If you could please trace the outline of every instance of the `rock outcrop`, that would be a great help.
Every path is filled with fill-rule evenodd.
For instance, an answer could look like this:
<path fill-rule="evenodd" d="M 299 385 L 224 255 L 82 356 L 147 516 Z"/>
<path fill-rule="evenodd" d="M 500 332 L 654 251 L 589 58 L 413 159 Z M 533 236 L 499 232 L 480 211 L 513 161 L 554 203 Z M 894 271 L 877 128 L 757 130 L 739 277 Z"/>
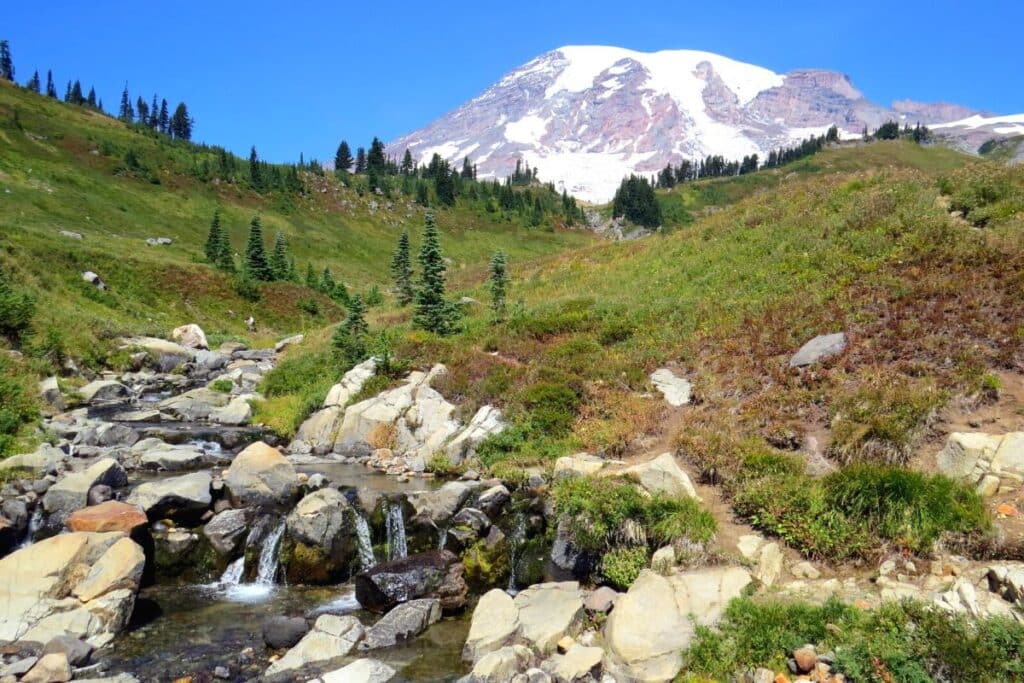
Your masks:
<path fill-rule="evenodd" d="M 380 564 L 356 576 L 355 583 L 356 599 L 365 609 L 381 613 L 387 612 L 397 604 L 420 598 L 437 598 L 443 611 L 457 610 L 465 604 L 468 588 L 463 577 L 464 569 L 456 556 L 447 550 L 435 550 Z"/>
<path fill-rule="evenodd" d="M 1024 481 L 1024 432 L 1012 432 L 1000 435 L 976 432 L 950 434 L 944 447 L 937 456 L 938 471 L 951 477 L 975 485 L 980 494 L 987 497 L 998 493 L 1016 490 Z"/>
<path fill-rule="evenodd" d="M 845 333 L 840 332 L 831 334 L 818 336 L 805 343 L 789 361 L 789 367 L 794 368 L 806 367 L 841 354 L 845 351 L 847 342 Z"/>

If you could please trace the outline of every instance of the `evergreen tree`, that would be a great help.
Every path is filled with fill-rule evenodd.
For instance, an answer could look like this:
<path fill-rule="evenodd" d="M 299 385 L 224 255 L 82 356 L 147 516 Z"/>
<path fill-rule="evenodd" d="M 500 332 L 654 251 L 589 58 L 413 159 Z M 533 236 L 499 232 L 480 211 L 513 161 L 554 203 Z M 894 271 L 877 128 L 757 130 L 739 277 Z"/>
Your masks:
<path fill-rule="evenodd" d="M 342 173 L 346 173 L 350 171 L 353 163 L 353 159 L 350 148 L 346 140 L 342 140 L 338 147 L 335 158 L 335 171 Z"/>
<path fill-rule="evenodd" d="M 260 164 L 255 146 L 252 145 L 249 158 L 249 164 L 250 182 L 254 188 L 259 189 L 263 186 L 263 181 Z"/>
<path fill-rule="evenodd" d="M 405 176 L 411 175 L 414 169 L 414 162 L 410 150 L 406 148 L 401 166 L 401 174 Z"/>
<path fill-rule="evenodd" d="M 169 130 L 171 135 L 177 139 L 190 140 L 192 135 L 193 121 L 189 115 L 186 104 L 182 102 L 177 105 L 174 113 L 169 122 Z"/>
<path fill-rule="evenodd" d="M 396 250 L 391 261 L 391 273 L 394 284 L 394 291 L 399 305 L 405 306 L 411 303 L 415 295 L 412 279 L 412 275 L 409 234 L 407 230 L 401 233 Z"/>
<path fill-rule="evenodd" d="M 90 87 L 88 95 L 86 99 L 86 104 L 93 108 L 97 108 L 98 106 L 95 89 L 94 87 Z"/>
<path fill-rule="evenodd" d="M 461 177 L 464 179 L 473 179 L 474 172 L 473 171 L 473 167 L 470 163 L 468 156 L 464 158 L 463 166 L 461 172 Z"/>
<path fill-rule="evenodd" d="M 222 228 L 221 231 L 221 238 L 216 257 L 216 263 L 217 267 L 226 272 L 235 272 L 235 267 L 234 252 L 230 240 L 230 236 L 227 230 Z"/>
<path fill-rule="evenodd" d="M 387 161 L 385 155 L 385 149 L 383 143 L 376 137 L 374 137 L 366 157 L 366 169 L 368 173 L 379 175 L 383 175 L 387 173 Z"/>
<path fill-rule="evenodd" d="M 15 77 L 15 71 L 8 40 L 0 40 L 0 78 L 13 82 Z"/>
<path fill-rule="evenodd" d="M 35 299 L 27 292 L 15 290 L 11 285 L 5 272 L 0 267 L 0 337 L 5 337 L 13 342 L 17 342 L 25 332 L 29 330 L 35 311 Z"/>
<path fill-rule="evenodd" d="M 316 277 L 312 263 L 308 263 L 305 276 L 305 286 L 310 289 L 319 289 L 319 283 Z"/>
<path fill-rule="evenodd" d="M 254 216 L 250 225 L 250 231 L 246 248 L 245 269 L 247 275 L 258 281 L 273 281 L 273 274 L 265 254 L 261 222 L 258 216 Z"/>
<path fill-rule="evenodd" d="M 354 365 L 364 360 L 367 352 L 365 339 L 368 332 L 368 326 L 365 320 L 365 308 L 361 294 L 356 294 L 349 303 L 347 316 L 337 328 L 332 339 L 332 344 L 337 351 L 350 365 Z"/>
<path fill-rule="evenodd" d="M 149 118 L 146 124 L 152 129 L 157 129 L 159 125 L 159 104 L 156 93 L 154 93 L 149 110 Z"/>
<path fill-rule="evenodd" d="M 490 264 L 490 271 L 489 284 L 491 295 L 491 308 L 496 322 L 504 321 L 506 314 L 506 300 L 509 281 L 507 273 L 507 264 L 505 255 L 501 250 L 494 254 Z"/>
<path fill-rule="evenodd" d="M 57 97 L 57 93 L 53 79 L 52 74 L 52 70 L 48 70 L 47 74 L 46 95 L 49 97 L 56 99 Z"/>
<path fill-rule="evenodd" d="M 366 173 L 367 169 L 367 158 L 365 149 L 361 147 L 358 148 L 355 163 L 355 174 L 361 174 Z"/>
<path fill-rule="evenodd" d="M 77 105 L 81 105 L 85 103 L 85 98 L 82 92 L 81 83 L 75 79 L 70 96 L 70 102 Z"/>
<path fill-rule="evenodd" d="M 623 180 L 613 199 L 613 217 L 617 218 L 623 216 L 632 222 L 645 227 L 656 227 L 661 224 L 661 211 L 653 189 L 646 177 L 632 176 Z M 718 162 L 715 158 L 709 157 L 713 166 L 717 166 Z"/>
<path fill-rule="evenodd" d="M 297 266 L 295 256 L 290 256 L 288 264 L 288 272 L 287 277 L 288 281 L 298 284 L 299 282 L 299 278 Z"/>
<path fill-rule="evenodd" d="M 34 71 L 32 76 L 26 84 L 26 88 L 36 93 L 40 93 L 41 89 L 41 84 L 39 75 L 38 71 Z"/>
<path fill-rule="evenodd" d="M 66 85 L 65 95 L 64 96 L 63 101 L 67 103 L 71 102 L 71 81 L 69 80 Z"/>
<path fill-rule="evenodd" d="M 132 109 L 127 83 L 126 83 L 121 96 L 121 100 L 119 108 L 118 118 L 123 121 L 129 123 L 133 121 L 134 117 L 134 113 Z"/>
<path fill-rule="evenodd" d="M 219 209 L 215 209 L 211 223 L 204 251 L 208 261 L 215 263 L 217 262 L 221 252 L 224 235 L 220 223 Z"/>
<path fill-rule="evenodd" d="M 429 207 L 429 193 L 427 183 L 422 180 L 418 180 L 416 187 L 416 203 L 424 207 Z"/>
<path fill-rule="evenodd" d="M 148 121 L 148 106 L 141 96 L 138 96 L 136 102 L 135 107 L 137 114 L 139 123 L 144 124 Z"/>
<path fill-rule="evenodd" d="M 435 193 L 439 202 L 446 206 L 452 206 L 455 202 L 455 187 L 454 172 L 450 172 L 446 162 L 442 167 L 441 171 L 435 176 Z"/>
<path fill-rule="evenodd" d="M 290 272 L 286 241 L 284 235 L 278 231 L 275 237 L 274 247 L 270 260 L 270 267 L 275 279 L 280 280 L 288 280 Z"/>
<path fill-rule="evenodd" d="M 170 119 L 167 101 L 166 99 L 162 99 L 159 112 L 158 121 L 158 125 L 157 127 L 160 132 L 167 133 L 169 132 L 169 123 Z"/>
<path fill-rule="evenodd" d="M 413 318 L 414 325 L 428 331 L 444 335 L 455 331 L 457 319 L 457 311 L 445 298 L 445 268 L 442 251 L 440 247 L 438 229 L 432 212 L 427 212 L 425 220 L 425 228 L 423 240 L 419 254 L 420 273 L 420 281 L 415 297 L 415 308 Z"/>

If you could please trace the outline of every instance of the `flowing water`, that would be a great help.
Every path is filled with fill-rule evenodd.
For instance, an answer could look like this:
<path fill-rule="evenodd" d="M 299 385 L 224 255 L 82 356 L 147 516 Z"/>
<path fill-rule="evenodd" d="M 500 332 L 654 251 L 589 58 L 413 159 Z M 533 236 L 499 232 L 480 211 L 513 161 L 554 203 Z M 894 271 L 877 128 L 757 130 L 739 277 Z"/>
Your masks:
<path fill-rule="evenodd" d="M 286 527 L 285 519 L 281 518 L 273 529 L 264 540 L 259 558 L 256 579 L 256 584 L 270 586 L 274 585 L 279 563 L 278 548 Z"/>
<path fill-rule="evenodd" d="M 408 555 L 406 535 L 403 512 L 401 504 L 397 502 L 392 502 L 389 506 L 386 519 L 386 528 L 388 552 L 388 556 L 389 560 L 395 560 L 404 558 Z"/>
<path fill-rule="evenodd" d="M 376 564 L 376 560 L 373 549 L 372 544 L 371 530 L 367 521 L 363 515 L 357 512 L 354 523 L 357 534 L 358 546 L 360 565 L 363 570 L 367 570 L 371 568 Z"/>
<path fill-rule="evenodd" d="M 509 582 L 507 590 L 510 594 L 515 595 L 518 591 L 518 586 L 516 582 L 516 572 L 517 552 L 525 539 L 526 529 L 526 517 L 521 513 L 516 513 L 514 517 L 513 526 L 508 536 L 510 552 L 509 565 L 510 569 Z"/>
<path fill-rule="evenodd" d="M 36 534 L 42 526 L 45 520 L 43 506 L 40 501 L 35 507 L 27 525 L 26 534 L 24 538 L 18 547 L 23 548 L 30 546 L 34 541 Z"/>

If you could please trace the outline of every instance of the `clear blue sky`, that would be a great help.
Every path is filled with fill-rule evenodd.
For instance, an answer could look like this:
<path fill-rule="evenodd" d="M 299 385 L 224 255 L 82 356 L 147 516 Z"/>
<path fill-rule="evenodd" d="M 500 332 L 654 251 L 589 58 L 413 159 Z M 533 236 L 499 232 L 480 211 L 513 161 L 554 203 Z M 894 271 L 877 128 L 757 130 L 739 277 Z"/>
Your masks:
<path fill-rule="evenodd" d="M 366 145 L 374 134 L 386 140 L 421 126 L 482 91 L 509 70 L 550 49 L 569 44 L 609 44 L 641 50 L 683 48 L 707 50 L 783 72 L 800 67 L 829 68 L 847 73 L 868 97 L 885 105 L 895 99 L 944 100 L 1001 113 L 1024 113 L 1024 61 L 1020 49 L 1024 2 L 1009 0 L 986 2 L 784 2 L 562 2 L 558 1 L 388 2 L 369 0 L 322 2 L 138 2 L 6 2 L 0 36 L 11 42 L 18 81 L 24 82 L 34 70 L 52 68 L 61 95 L 68 79 L 80 78 L 85 89 L 94 84 L 107 109 L 116 108 L 123 82 L 148 101 L 156 90 L 173 104 L 185 99 L 197 121 L 195 137 L 245 155 L 254 143 L 264 159 L 330 158 L 342 137 L 355 146 Z"/>

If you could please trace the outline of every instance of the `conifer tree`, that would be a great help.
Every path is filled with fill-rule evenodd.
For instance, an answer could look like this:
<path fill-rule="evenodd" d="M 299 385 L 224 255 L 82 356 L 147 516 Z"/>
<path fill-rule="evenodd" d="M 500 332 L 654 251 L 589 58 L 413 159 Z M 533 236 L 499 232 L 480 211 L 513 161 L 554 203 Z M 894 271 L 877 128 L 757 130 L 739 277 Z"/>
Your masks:
<path fill-rule="evenodd" d="M 67 103 L 71 102 L 71 87 L 72 85 L 70 79 L 67 83 L 64 97 L 63 101 Z"/>
<path fill-rule="evenodd" d="M 95 88 L 91 86 L 88 95 L 86 99 L 86 104 L 93 108 L 97 108 L 98 105 L 96 95 Z"/>
<path fill-rule="evenodd" d="M 159 124 L 159 104 L 156 93 L 154 93 L 149 109 L 149 118 L 146 124 L 152 129 L 157 129 Z"/>
<path fill-rule="evenodd" d="M 136 101 L 135 108 L 137 113 L 138 119 L 141 124 L 145 124 L 148 120 L 148 106 L 141 96 L 138 96 Z"/>
<path fill-rule="evenodd" d="M 257 281 L 273 281 L 273 273 L 268 262 L 265 252 L 261 222 L 258 216 L 254 216 L 250 225 L 250 231 L 246 248 L 245 269 L 248 275 Z"/>
<path fill-rule="evenodd" d="M 49 97 L 56 99 L 57 97 L 57 93 L 53 79 L 52 74 L 52 70 L 48 70 L 47 74 L 46 95 Z"/>
<path fill-rule="evenodd" d="M 332 344 L 337 351 L 351 366 L 363 361 L 367 352 L 365 339 L 368 332 L 368 326 L 365 320 L 365 308 L 361 294 L 356 294 L 349 303 L 347 316 L 337 328 L 332 339 Z"/>
<path fill-rule="evenodd" d="M 134 115 L 130 99 L 127 83 L 126 82 L 121 96 L 121 100 L 119 108 L 118 118 L 123 121 L 129 123 L 133 121 Z"/>
<path fill-rule="evenodd" d="M 316 277 L 312 263 L 308 263 L 305 276 L 305 286 L 310 289 L 319 289 L 319 283 Z"/>
<path fill-rule="evenodd" d="M 284 235 L 278 231 L 275 237 L 274 247 L 270 259 L 270 267 L 275 280 L 287 280 L 289 277 L 289 264 L 286 241 Z"/>
<path fill-rule="evenodd" d="M 387 161 L 385 156 L 384 145 L 377 137 L 374 137 L 366 157 L 366 169 L 368 173 L 379 175 L 384 175 L 387 171 Z"/>
<path fill-rule="evenodd" d="M 235 272 L 235 265 L 234 254 L 230 239 L 229 232 L 223 228 L 221 230 L 221 238 L 216 258 L 216 264 L 221 270 L 231 273 Z"/>
<path fill-rule="evenodd" d="M 457 311 L 445 298 L 445 268 L 442 251 L 440 247 L 438 231 L 433 213 L 428 211 L 425 220 L 425 228 L 423 240 L 419 254 L 420 274 L 419 284 L 415 297 L 415 308 L 413 318 L 414 325 L 428 331 L 443 335 L 455 331 L 457 319 Z"/>
<path fill-rule="evenodd" d="M 325 267 L 321 275 L 319 287 L 320 291 L 321 291 L 328 296 L 333 297 L 335 293 L 336 284 L 332 274 L 329 268 Z"/>
<path fill-rule="evenodd" d="M 220 223 L 219 209 L 215 209 L 211 223 L 204 251 L 208 261 L 212 263 L 217 263 L 222 248 L 223 234 Z"/>
<path fill-rule="evenodd" d="M 259 190 L 262 186 L 263 182 L 259 160 L 255 146 L 253 145 L 250 152 L 249 159 L 249 165 L 250 181 L 253 187 Z"/>
<path fill-rule="evenodd" d="M 414 169 L 414 162 L 410 150 L 406 147 L 401 166 L 401 174 L 406 176 L 411 175 Z"/>
<path fill-rule="evenodd" d="M 288 270 L 287 279 L 291 282 L 298 284 L 299 282 L 299 278 L 297 266 L 295 256 L 290 256 L 288 264 Z"/>
<path fill-rule="evenodd" d="M 175 138 L 185 140 L 190 140 L 192 135 L 193 121 L 189 114 L 185 103 L 181 102 L 177 106 L 174 113 L 169 122 L 169 132 Z"/>
<path fill-rule="evenodd" d="M 407 230 L 401 233 L 396 250 L 391 261 L 391 273 L 394 284 L 394 291 L 399 305 L 406 306 L 412 302 L 415 294 L 412 279 L 412 270 L 411 266 L 409 234 Z"/>
<path fill-rule="evenodd" d="M 504 321 L 506 314 L 506 302 L 508 285 L 507 264 L 505 254 L 501 251 L 497 251 L 492 258 L 490 265 L 489 287 L 491 294 L 491 308 L 496 322 Z"/>
<path fill-rule="evenodd" d="M 80 81 L 75 80 L 71 92 L 70 100 L 73 104 L 80 105 L 85 104 L 85 98 L 82 92 Z"/>
<path fill-rule="evenodd" d="M 15 71 L 8 40 L 0 40 L 0 78 L 13 82 L 15 77 Z"/>
<path fill-rule="evenodd" d="M 419 180 L 416 187 L 416 203 L 424 207 L 429 206 L 429 194 L 428 187 L 425 181 Z"/>
<path fill-rule="evenodd" d="M 38 71 L 34 71 L 32 76 L 26 84 L 26 88 L 36 93 L 40 93 L 41 88 L 41 84 L 39 75 Z"/>
<path fill-rule="evenodd" d="M 335 158 L 335 171 L 341 173 L 346 173 L 350 171 L 353 163 L 353 159 L 350 148 L 346 140 L 342 140 L 338 147 Z"/>
<path fill-rule="evenodd" d="M 169 125 L 170 119 L 167 101 L 166 99 L 162 99 L 158 119 L 158 129 L 165 134 L 169 132 Z"/>
<path fill-rule="evenodd" d="M 355 174 L 361 174 L 366 173 L 367 169 L 367 158 L 365 149 L 361 147 L 357 150 L 355 165 Z"/>

